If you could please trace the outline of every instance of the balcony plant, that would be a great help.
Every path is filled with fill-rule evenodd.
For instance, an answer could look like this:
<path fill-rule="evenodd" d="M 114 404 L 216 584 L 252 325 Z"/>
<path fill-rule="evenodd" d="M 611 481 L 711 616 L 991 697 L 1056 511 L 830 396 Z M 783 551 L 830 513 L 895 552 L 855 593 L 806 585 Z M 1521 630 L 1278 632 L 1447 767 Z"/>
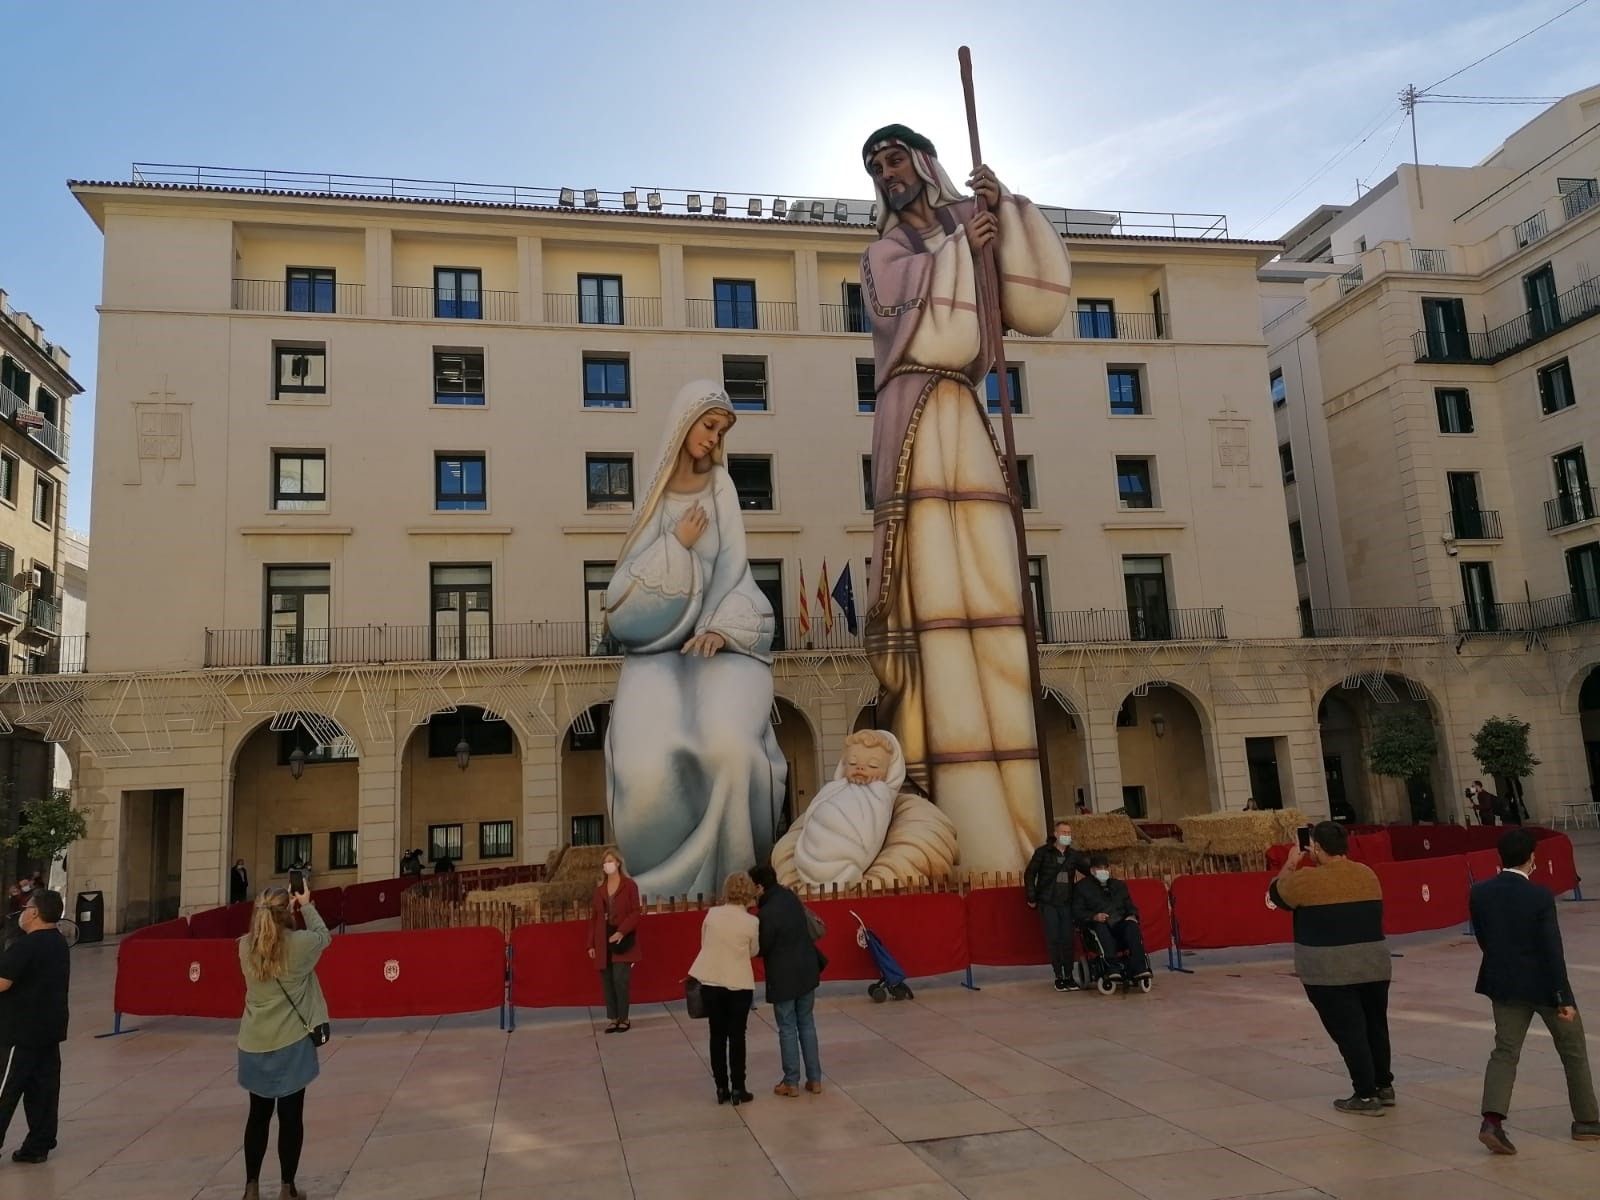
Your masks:
<path fill-rule="evenodd" d="M 1497 793 L 1513 806 L 1523 821 L 1529 817 L 1523 798 L 1522 780 L 1530 776 L 1541 760 L 1531 752 L 1529 741 L 1531 725 L 1512 716 L 1490 716 L 1473 736 L 1473 754 L 1483 771 L 1494 779 Z"/>
<path fill-rule="evenodd" d="M 1406 786 L 1413 822 L 1432 821 L 1436 816 L 1431 781 L 1431 767 L 1438 750 L 1437 734 L 1428 715 L 1417 706 L 1405 705 L 1382 712 L 1375 719 L 1367 752 L 1368 764 L 1375 774 L 1403 780 Z"/>

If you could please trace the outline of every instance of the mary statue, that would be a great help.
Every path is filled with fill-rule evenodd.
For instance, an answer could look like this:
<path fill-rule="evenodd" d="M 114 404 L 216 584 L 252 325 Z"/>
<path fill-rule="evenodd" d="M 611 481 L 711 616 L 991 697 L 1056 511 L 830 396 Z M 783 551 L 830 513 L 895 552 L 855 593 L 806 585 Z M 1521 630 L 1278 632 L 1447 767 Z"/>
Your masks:
<path fill-rule="evenodd" d="M 785 795 L 786 767 L 771 726 L 773 609 L 751 576 L 738 494 L 724 465 L 723 438 L 737 418 L 720 385 L 700 380 L 682 388 L 672 406 L 656 469 L 623 546 L 604 600 L 607 631 L 625 654 L 606 738 L 607 799 L 615 836 L 642 893 L 653 897 L 715 893 L 730 872 L 749 868 L 771 850 L 776 807 Z"/>

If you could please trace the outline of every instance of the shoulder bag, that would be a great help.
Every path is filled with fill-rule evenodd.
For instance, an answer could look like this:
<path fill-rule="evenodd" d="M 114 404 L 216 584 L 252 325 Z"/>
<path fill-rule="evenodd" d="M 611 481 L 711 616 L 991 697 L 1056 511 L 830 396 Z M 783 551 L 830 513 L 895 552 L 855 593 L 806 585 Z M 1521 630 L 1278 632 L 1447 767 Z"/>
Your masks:
<path fill-rule="evenodd" d="M 708 1017 L 701 982 L 691 974 L 684 978 L 684 990 L 688 1016 L 692 1019 L 705 1019 Z"/>
<path fill-rule="evenodd" d="M 307 1024 L 300 1011 L 280 979 L 275 981 L 289 1003 L 296 1017 L 305 1029 L 308 1039 L 314 1047 L 324 1046 L 331 1038 L 331 1027 L 329 1022 L 323 1022 L 313 1027 Z"/>

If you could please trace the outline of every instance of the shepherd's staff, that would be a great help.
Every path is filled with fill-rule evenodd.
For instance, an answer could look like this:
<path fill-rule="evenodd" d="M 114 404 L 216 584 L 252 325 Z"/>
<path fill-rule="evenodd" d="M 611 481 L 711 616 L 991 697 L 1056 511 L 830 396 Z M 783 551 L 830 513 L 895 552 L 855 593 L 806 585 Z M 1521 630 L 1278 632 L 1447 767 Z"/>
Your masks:
<path fill-rule="evenodd" d="M 1032 692 L 1038 761 L 1047 829 L 1053 826 L 1054 818 L 1049 767 L 1040 710 L 1044 702 L 1038 647 L 1038 616 L 1035 612 L 1015 444 L 1012 402 L 1004 350 L 1004 330 L 1000 303 L 997 239 L 989 241 L 980 251 L 978 308 L 986 340 L 997 356 L 995 370 L 1020 578 L 1023 620 L 1027 647 L 1030 688 Z M 963 45 L 958 52 L 974 173 L 983 165 L 976 113 L 970 49 Z M 975 203 L 979 213 L 990 211 L 982 192 L 975 192 Z"/>

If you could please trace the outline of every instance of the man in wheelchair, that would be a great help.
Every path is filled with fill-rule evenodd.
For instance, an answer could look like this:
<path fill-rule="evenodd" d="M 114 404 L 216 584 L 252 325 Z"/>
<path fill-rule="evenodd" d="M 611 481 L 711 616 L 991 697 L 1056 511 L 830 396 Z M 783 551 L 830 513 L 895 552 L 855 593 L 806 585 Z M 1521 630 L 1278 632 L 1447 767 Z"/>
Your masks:
<path fill-rule="evenodd" d="M 1079 882 L 1074 893 L 1073 915 L 1082 930 L 1085 946 L 1093 956 L 1097 951 L 1099 961 L 1090 965 L 1098 977 L 1117 982 L 1135 983 L 1151 979 L 1152 974 L 1143 942 L 1138 912 L 1125 882 L 1111 876 L 1109 859 L 1104 853 L 1090 855 L 1091 878 Z"/>

